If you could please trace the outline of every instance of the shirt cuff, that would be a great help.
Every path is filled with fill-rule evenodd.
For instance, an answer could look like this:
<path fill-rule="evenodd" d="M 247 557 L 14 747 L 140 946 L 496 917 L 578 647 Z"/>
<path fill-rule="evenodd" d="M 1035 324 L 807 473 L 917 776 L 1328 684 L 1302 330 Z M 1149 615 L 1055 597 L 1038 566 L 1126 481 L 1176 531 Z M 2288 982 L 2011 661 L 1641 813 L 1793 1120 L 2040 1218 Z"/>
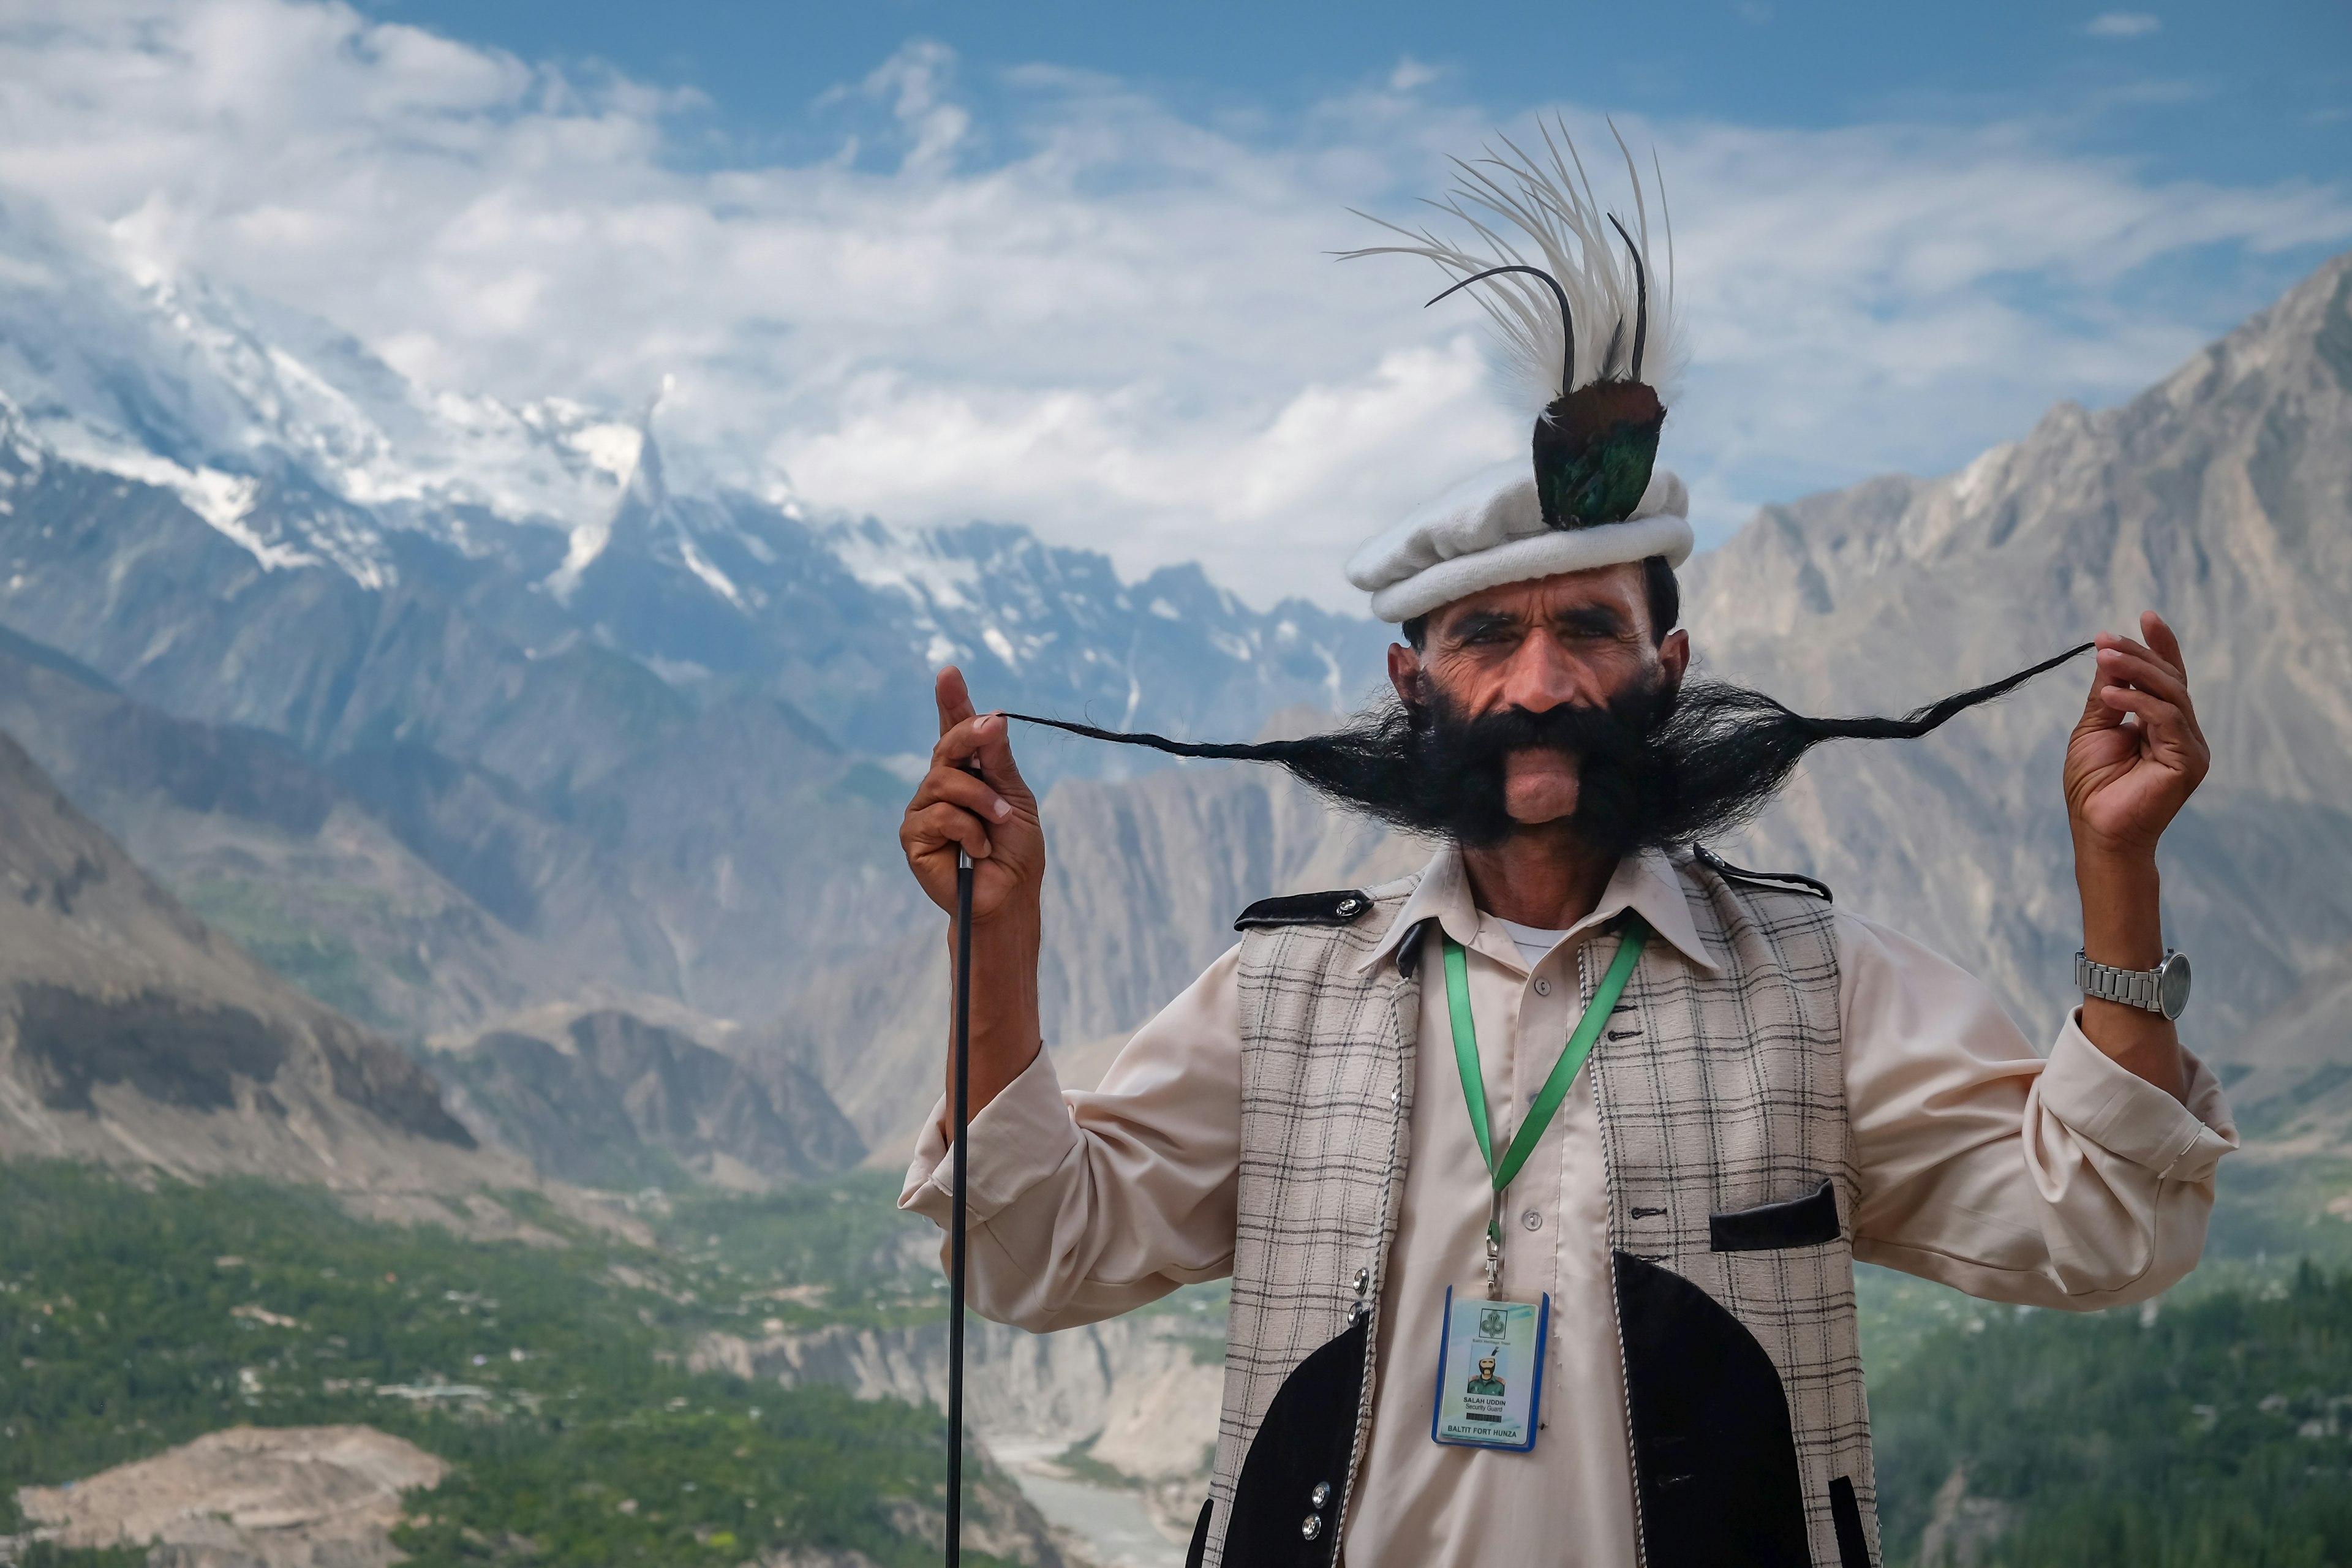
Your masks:
<path fill-rule="evenodd" d="M 2216 1078 L 2195 1056 L 2184 1051 L 2190 1079 L 2187 1103 L 2125 1068 L 2097 1048 L 2082 1032 L 2078 1010 L 2069 1013 L 2035 1089 L 2042 1109 L 2085 1141 L 2151 1171 L 2161 1180 L 2198 1181 L 2210 1177 L 2220 1158 L 2238 1146 L 2236 1131 Z"/>
<path fill-rule="evenodd" d="M 1041 1046 L 1029 1066 L 971 1119 L 969 1128 L 967 1176 L 969 1217 L 974 1225 L 983 1224 L 1062 1165 L 1078 1137 L 1047 1050 Z M 899 1207 L 921 1213 L 945 1227 L 951 1220 L 953 1169 L 950 1146 L 943 1128 L 947 1111 L 944 1095 L 934 1106 L 922 1132 L 899 1199 Z"/>

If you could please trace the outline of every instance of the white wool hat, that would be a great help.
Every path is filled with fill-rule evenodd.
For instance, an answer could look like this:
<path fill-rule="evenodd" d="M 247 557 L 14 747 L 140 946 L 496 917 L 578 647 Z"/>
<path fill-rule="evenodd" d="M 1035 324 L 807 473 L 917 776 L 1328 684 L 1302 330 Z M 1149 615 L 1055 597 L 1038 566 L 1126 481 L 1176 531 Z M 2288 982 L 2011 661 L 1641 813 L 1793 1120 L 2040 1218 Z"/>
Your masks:
<path fill-rule="evenodd" d="M 1686 488 L 1672 471 L 1657 468 L 1631 516 L 1618 522 L 1562 529 L 1549 527 L 1541 516 L 1534 476 L 1523 458 L 1483 473 L 1446 492 L 1360 548 L 1346 567 L 1350 584 L 1371 594 L 1371 613 L 1378 620 L 1399 624 L 1492 586 L 1662 556 L 1678 567 L 1694 548 Z"/>

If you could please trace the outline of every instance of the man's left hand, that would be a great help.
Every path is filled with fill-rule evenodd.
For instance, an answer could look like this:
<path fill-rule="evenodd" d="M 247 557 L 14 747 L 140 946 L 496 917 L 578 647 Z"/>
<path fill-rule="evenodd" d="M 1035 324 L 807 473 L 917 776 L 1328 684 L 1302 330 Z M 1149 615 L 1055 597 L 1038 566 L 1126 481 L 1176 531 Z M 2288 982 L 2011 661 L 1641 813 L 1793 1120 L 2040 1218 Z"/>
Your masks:
<path fill-rule="evenodd" d="M 2178 640 L 2164 621 L 2151 611 L 2140 616 L 2144 642 L 2105 633 L 2096 639 L 2097 668 L 2084 711 L 2069 742 L 2063 776 L 2083 912 L 2084 952 L 2095 962 L 2128 971 L 2152 970 L 2164 956 L 2156 843 L 2208 772 L 2210 752 L 2198 725 Z M 2124 1068 L 2180 1099 L 2188 1089 L 2186 1065 L 2172 1022 L 2158 1014 L 2096 997 L 2084 998 L 2080 1026 L 2092 1044 Z"/>
<path fill-rule="evenodd" d="M 2105 632 L 2096 637 L 2096 669 L 2085 709 L 2069 741 L 2063 782 L 2078 855 L 2152 857 L 2157 840 L 2209 772 L 2210 754 L 2190 700 L 2184 660 L 2175 634 L 2159 616 L 2147 611 L 2139 617 L 2144 642 Z"/>

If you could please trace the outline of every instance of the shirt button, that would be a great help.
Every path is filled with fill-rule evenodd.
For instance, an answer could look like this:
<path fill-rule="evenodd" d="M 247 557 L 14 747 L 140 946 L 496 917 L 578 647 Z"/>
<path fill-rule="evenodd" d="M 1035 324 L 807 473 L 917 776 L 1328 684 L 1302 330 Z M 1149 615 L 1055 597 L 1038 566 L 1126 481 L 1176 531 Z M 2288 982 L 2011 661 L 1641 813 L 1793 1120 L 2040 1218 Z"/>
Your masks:
<path fill-rule="evenodd" d="M 1300 1533 L 1303 1540 L 1310 1542 L 1316 1541 L 1323 1531 L 1323 1521 L 1319 1514 L 1309 1514 L 1301 1521 Z"/>
<path fill-rule="evenodd" d="M 1533 988 L 1538 995 L 1541 997 L 1548 997 L 1550 993 L 1550 984 L 1548 979 L 1538 978 L 1533 982 Z"/>
<path fill-rule="evenodd" d="M 1530 1209 L 1522 1214 L 1521 1222 L 1525 1229 L 1530 1232 L 1538 1231 L 1542 1226 L 1542 1217 L 1538 1212 Z"/>

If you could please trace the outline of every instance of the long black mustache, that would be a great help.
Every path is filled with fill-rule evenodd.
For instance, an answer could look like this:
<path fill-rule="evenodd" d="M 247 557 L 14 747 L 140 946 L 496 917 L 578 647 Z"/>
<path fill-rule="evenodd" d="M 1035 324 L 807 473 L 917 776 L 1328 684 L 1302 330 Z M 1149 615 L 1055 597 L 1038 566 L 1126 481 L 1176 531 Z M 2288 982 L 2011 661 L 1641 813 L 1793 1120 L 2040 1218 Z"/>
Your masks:
<path fill-rule="evenodd" d="M 1465 719 L 1440 701 L 1414 706 L 1386 698 L 1336 731 L 1298 739 L 1249 743 L 1187 742 L 1152 733 L 1118 731 L 1069 721 L 1014 713 L 1005 717 L 1089 738 L 1149 748 L 1181 758 L 1274 763 L 1337 804 L 1416 834 L 1446 836 L 1474 846 L 1499 841 L 1517 827 L 1504 805 L 1503 773 L 1510 752 L 1540 748 L 1576 755 L 1580 763 L 1579 805 L 1571 821 L 1589 841 L 1619 852 L 1702 840 L 1747 824 L 1769 805 L 1811 747 L 1835 739 L 1919 739 L 1966 710 L 1998 700 L 2095 646 L 2087 642 L 1993 682 L 1942 698 L 1898 717 L 1807 717 L 1765 693 L 1718 681 L 1638 689 L 1601 707 L 1566 707 L 1538 713 L 1514 708 Z"/>

